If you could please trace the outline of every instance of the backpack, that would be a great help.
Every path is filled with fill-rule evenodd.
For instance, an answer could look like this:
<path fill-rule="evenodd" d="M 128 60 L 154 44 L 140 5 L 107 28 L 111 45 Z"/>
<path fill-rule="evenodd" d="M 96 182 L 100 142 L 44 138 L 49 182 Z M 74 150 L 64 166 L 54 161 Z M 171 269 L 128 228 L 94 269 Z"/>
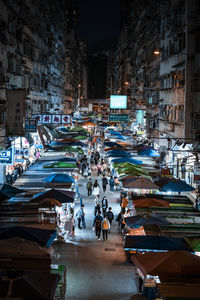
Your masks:
<path fill-rule="evenodd" d="M 113 213 L 110 211 L 109 211 L 106 213 L 108 220 L 113 220 L 114 218 Z"/>
<path fill-rule="evenodd" d="M 90 181 L 89 180 L 86 186 L 87 189 L 91 189 L 92 187 L 92 182 Z"/>
<path fill-rule="evenodd" d="M 108 222 L 106 219 L 104 221 L 103 219 L 102 225 L 102 229 L 105 230 L 109 229 Z"/>
<path fill-rule="evenodd" d="M 96 219 L 95 223 L 96 227 L 101 227 L 101 222 L 100 218 L 96 218 Z"/>

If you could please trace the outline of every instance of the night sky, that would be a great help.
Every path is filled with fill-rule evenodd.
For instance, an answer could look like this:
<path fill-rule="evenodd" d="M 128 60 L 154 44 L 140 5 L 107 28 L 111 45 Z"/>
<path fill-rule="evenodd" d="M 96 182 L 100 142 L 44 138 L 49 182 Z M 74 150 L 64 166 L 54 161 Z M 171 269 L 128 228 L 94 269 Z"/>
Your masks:
<path fill-rule="evenodd" d="M 114 48 L 119 34 L 120 22 L 120 17 L 119 0 L 77 0 L 79 9 L 79 33 L 82 39 L 87 42 L 90 53 L 100 52 Z"/>

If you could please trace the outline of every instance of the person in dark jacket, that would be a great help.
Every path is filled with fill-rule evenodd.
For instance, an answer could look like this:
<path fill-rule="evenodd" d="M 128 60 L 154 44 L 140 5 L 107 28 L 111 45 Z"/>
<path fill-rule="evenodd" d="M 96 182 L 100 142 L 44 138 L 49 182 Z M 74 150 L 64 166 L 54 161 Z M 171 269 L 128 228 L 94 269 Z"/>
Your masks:
<path fill-rule="evenodd" d="M 106 188 L 108 183 L 107 176 L 106 178 L 104 174 L 102 180 L 102 186 L 104 194 L 106 192 Z"/>
<path fill-rule="evenodd" d="M 111 225 L 114 218 L 114 215 L 112 211 L 112 207 L 109 207 L 107 213 L 106 211 L 106 216 L 108 220 L 110 223 L 110 227 L 111 229 Z M 109 232 L 110 234 L 110 230 L 109 228 Z"/>
<path fill-rule="evenodd" d="M 108 207 L 108 202 L 106 198 L 106 196 L 104 196 L 102 200 L 102 210 L 103 216 L 104 216 Z"/>
<path fill-rule="evenodd" d="M 103 218 L 101 215 L 101 211 L 99 211 L 97 216 L 95 216 L 93 224 L 93 228 L 95 229 L 96 239 L 97 237 L 99 241 L 100 240 L 101 230 L 101 225 Z"/>

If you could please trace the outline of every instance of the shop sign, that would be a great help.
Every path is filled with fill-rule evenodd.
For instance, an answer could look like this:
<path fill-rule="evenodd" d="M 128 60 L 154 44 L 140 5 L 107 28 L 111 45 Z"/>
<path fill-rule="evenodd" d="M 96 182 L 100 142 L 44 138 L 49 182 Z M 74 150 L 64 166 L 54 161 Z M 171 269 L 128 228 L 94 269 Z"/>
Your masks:
<path fill-rule="evenodd" d="M 194 178 L 193 182 L 199 184 L 200 184 L 200 164 L 196 164 L 194 167 Z"/>
<path fill-rule="evenodd" d="M 20 89 L 18 90 L 8 90 L 6 91 L 7 95 L 7 110 L 6 131 L 6 135 L 9 136 L 24 136 L 25 131 L 24 128 L 25 108 L 25 90 Z"/>
<path fill-rule="evenodd" d="M 12 149 L 10 148 L 11 149 L 1 151 L 0 154 L 0 163 L 4 163 L 11 164 L 12 162 Z"/>
<path fill-rule="evenodd" d="M 37 132 L 37 120 L 35 119 L 25 119 L 25 131 L 28 132 Z"/>
<path fill-rule="evenodd" d="M 127 114 L 109 114 L 109 121 L 112 122 L 110 121 L 117 122 L 129 122 L 129 115 Z"/>
<path fill-rule="evenodd" d="M 69 115 L 60 114 L 52 115 L 48 114 L 42 115 L 37 114 L 33 115 L 34 120 L 38 121 L 37 122 L 37 124 L 70 124 L 71 122 L 71 116 Z"/>
<path fill-rule="evenodd" d="M 18 156 L 22 156 L 29 157 L 29 149 L 15 149 L 15 155 Z"/>

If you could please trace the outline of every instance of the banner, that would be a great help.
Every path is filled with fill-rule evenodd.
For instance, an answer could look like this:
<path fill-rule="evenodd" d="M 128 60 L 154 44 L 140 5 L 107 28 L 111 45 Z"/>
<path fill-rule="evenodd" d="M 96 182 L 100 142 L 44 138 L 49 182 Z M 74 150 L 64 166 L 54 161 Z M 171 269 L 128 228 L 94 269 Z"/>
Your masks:
<path fill-rule="evenodd" d="M 20 90 L 7 90 L 7 103 L 6 124 L 6 135 L 9 136 L 24 136 L 25 132 L 24 128 L 25 108 L 25 90 L 24 90 L 18 89 Z"/>
<path fill-rule="evenodd" d="M 34 120 L 36 120 L 38 125 L 43 124 L 70 124 L 71 122 L 71 117 L 70 115 L 60 114 L 52 115 L 48 114 L 42 115 L 38 114 L 34 114 L 33 117 Z"/>

